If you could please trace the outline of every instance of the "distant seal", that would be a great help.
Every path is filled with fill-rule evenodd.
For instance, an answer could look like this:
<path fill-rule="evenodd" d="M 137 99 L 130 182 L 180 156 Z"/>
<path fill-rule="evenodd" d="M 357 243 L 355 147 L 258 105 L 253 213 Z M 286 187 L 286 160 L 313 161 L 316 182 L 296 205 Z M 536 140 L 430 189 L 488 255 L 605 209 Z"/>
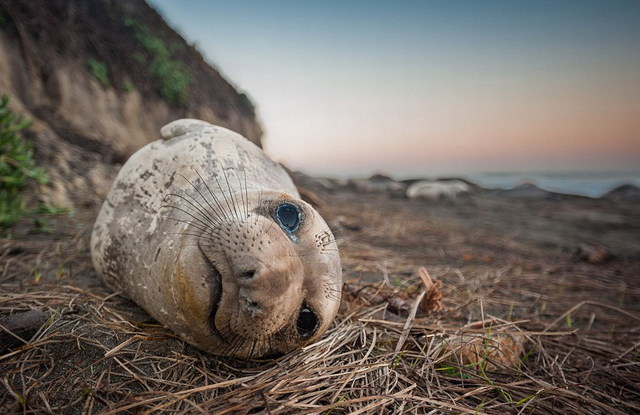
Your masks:
<path fill-rule="evenodd" d="M 120 171 L 98 215 L 91 238 L 91 256 L 96 271 L 107 285 L 126 294 L 157 320 L 167 326 L 192 345 L 214 354 L 241 357 L 256 357 L 283 353 L 314 341 L 326 331 L 337 313 L 341 292 L 341 267 L 337 244 L 327 224 L 311 206 L 301 200 L 294 184 L 283 168 L 245 138 L 229 130 L 199 120 L 183 119 L 172 122 L 161 129 L 162 139 L 152 142 L 133 154 Z"/>

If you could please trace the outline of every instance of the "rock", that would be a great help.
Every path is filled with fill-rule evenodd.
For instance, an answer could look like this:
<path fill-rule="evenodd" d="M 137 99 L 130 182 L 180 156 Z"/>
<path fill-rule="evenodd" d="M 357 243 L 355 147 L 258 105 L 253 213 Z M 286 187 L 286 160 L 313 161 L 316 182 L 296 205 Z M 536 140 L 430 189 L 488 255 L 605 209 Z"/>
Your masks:
<path fill-rule="evenodd" d="M 640 187 L 630 184 L 625 184 L 615 188 L 604 195 L 602 198 L 615 201 L 640 201 Z"/>
<path fill-rule="evenodd" d="M 405 194 L 406 184 L 397 181 L 389 177 L 378 174 L 366 179 L 354 179 L 350 180 L 350 185 L 355 191 L 365 193 L 388 193 L 393 196 Z"/>
<path fill-rule="evenodd" d="M 533 200 L 546 200 L 555 198 L 560 195 L 540 188 L 534 184 L 530 183 L 525 183 L 511 189 L 503 190 L 499 190 L 494 193 L 494 196 L 501 198 L 507 198 Z"/>
<path fill-rule="evenodd" d="M 434 181 L 419 181 L 414 183 L 407 188 L 406 194 L 408 198 L 413 199 L 441 200 L 454 201 L 464 194 L 468 194 L 471 190 L 469 184 L 460 180 L 438 180 Z"/>

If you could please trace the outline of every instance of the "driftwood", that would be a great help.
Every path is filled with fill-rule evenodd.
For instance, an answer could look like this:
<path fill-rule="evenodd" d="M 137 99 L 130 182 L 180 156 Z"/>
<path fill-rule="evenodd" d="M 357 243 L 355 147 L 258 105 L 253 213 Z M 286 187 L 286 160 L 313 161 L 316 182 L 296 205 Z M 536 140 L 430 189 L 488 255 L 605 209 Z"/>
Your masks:
<path fill-rule="evenodd" d="M 37 309 L 33 309 L 28 311 L 12 314 L 0 319 L 0 351 L 4 350 L 8 348 L 27 343 L 40 328 L 40 327 L 46 323 L 49 317 L 44 311 Z"/>

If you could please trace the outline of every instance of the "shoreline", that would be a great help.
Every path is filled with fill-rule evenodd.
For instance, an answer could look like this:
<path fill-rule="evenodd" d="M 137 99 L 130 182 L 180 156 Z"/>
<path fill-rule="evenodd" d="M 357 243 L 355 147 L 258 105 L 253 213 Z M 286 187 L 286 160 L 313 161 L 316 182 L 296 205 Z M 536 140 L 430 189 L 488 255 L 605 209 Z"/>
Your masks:
<path fill-rule="evenodd" d="M 584 198 L 593 200 L 608 199 L 614 199 L 618 201 L 640 201 L 640 172 L 637 178 L 632 174 L 621 180 L 612 181 L 606 185 L 589 181 L 584 181 L 573 186 L 569 182 L 559 186 L 550 185 L 546 182 L 540 183 L 535 177 L 530 180 L 520 180 L 527 175 L 519 173 L 511 175 L 507 173 L 495 173 L 503 179 L 491 181 L 483 180 L 463 174 L 444 176 L 439 176 L 434 178 L 418 177 L 398 179 L 382 174 L 375 174 L 367 178 L 358 177 L 344 178 L 335 178 L 311 176 L 301 172 L 292 172 L 295 181 L 304 187 L 328 190 L 346 188 L 362 192 L 388 192 L 397 197 L 406 192 L 408 188 L 417 183 L 445 184 L 460 183 L 463 187 L 468 186 L 464 193 L 479 194 L 502 197 L 531 199 L 560 198 Z M 549 176 L 554 173 L 544 173 Z"/>

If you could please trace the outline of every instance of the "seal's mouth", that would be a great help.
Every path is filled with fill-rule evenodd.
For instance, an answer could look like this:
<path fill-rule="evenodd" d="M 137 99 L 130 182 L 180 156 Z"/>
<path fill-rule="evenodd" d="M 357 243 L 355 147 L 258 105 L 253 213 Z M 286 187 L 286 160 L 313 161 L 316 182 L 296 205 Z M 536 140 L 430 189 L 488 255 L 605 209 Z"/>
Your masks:
<path fill-rule="evenodd" d="M 220 339 L 225 339 L 215 325 L 215 318 L 220 304 L 222 293 L 222 276 L 217 268 L 207 257 L 201 247 L 199 247 L 204 261 L 209 264 L 209 274 L 205 277 L 211 281 L 212 290 L 211 291 L 211 309 L 209 313 L 209 323 L 213 334 Z"/>

